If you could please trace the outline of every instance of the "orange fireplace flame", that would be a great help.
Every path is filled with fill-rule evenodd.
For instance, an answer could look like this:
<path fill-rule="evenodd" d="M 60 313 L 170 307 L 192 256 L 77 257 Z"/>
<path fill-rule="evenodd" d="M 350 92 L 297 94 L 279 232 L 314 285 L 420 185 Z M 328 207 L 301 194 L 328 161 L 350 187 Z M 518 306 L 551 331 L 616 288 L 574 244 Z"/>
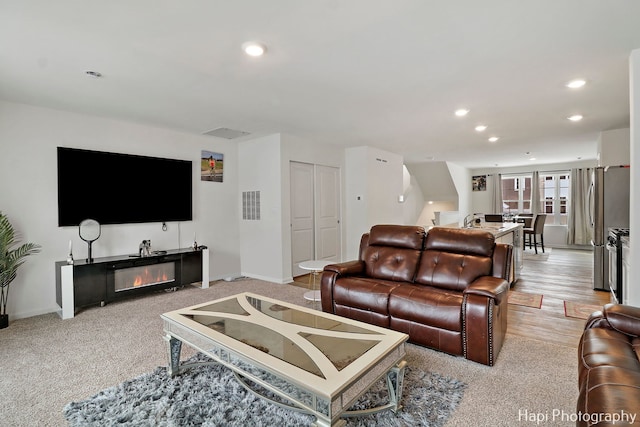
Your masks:
<path fill-rule="evenodd" d="M 145 267 L 143 272 L 135 277 L 133 281 L 133 287 L 136 287 L 148 284 L 167 281 L 169 280 L 167 273 L 163 271 L 154 271 L 155 269 L 150 269 Z"/>

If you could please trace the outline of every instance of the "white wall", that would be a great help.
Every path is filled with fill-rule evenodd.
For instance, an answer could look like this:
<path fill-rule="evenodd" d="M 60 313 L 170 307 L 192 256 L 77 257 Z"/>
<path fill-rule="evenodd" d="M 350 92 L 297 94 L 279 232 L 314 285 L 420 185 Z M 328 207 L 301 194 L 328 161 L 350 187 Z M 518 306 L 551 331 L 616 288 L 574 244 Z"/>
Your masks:
<path fill-rule="evenodd" d="M 403 165 L 403 190 L 402 194 L 404 198 L 402 206 L 403 214 L 403 224 L 408 225 L 426 225 L 419 222 L 422 213 L 425 207 L 425 201 L 421 187 L 413 175 L 409 171 L 405 165 Z M 430 221 L 428 225 L 432 225 Z"/>
<path fill-rule="evenodd" d="M 238 144 L 239 172 L 238 207 L 242 213 L 242 192 L 249 191 L 260 191 L 260 220 L 239 220 L 241 268 L 243 275 L 279 283 L 285 283 L 282 258 L 283 248 L 283 237 L 282 211 L 283 199 L 281 181 L 280 134 L 274 134 Z"/>
<path fill-rule="evenodd" d="M 456 211 L 459 198 L 458 190 L 451 176 L 451 171 L 448 164 L 442 161 L 430 161 L 421 163 L 410 163 L 406 166 L 409 172 L 420 186 L 425 200 L 438 201 L 447 201 L 456 203 Z"/>
<path fill-rule="evenodd" d="M 630 128 L 623 128 L 601 132 L 597 142 L 597 154 L 598 166 L 627 165 L 630 161 Z"/>
<path fill-rule="evenodd" d="M 346 201 L 345 205 L 346 239 L 346 250 L 345 259 L 357 259 L 360 237 L 374 225 L 379 224 L 403 224 L 403 211 L 402 204 L 398 200 L 398 196 L 403 194 L 403 165 L 402 156 L 370 147 L 356 147 L 345 149 L 345 169 Z"/>
<path fill-rule="evenodd" d="M 474 212 L 471 205 L 472 182 L 472 175 L 469 169 L 449 162 L 446 163 L 458 194 L 458 211 L 460 214 L 459 222 L 462 222 L 466 215 Z"/>
<path fill-rule="evenodd" d="M 86 257 L 87 246 L 78 236 L 77 227 L 57 227 L 57 186 L 56 147 L 61 146 L 173 158 L 193 161 L 193 203 L 194 220 L 180 223 L 168 223 L 168 231 L 162 231 L 160 223 L 114 225 L 103 225 L 101 237 L 93 245 L 93 257 L 99 257 L 135 253 L 141 240 L 151 239 L 154 250 L 170 249 L 191 246 L 195 231 L 199 244 L 207 245 L 210 250 L 210 280 L 240 274 L 240 258 L 238 242 L 237 165 L 238 161 L 236 144 L 218 138 L 182 133 L 165 129 L 91 116 L 0 101 L 0 208 L 10 219 L 14 227 L 23 236 L 23 242 L 33 242 L 42 245 L 42 252 L 27 259 L 10 288 L 8 312 L 13 319 L 56 311 L 54 262 L 67 259 L 68 243 L 72 239 L 75 258 Z M 225 153 L 224 183 L 200 182 L 199 161 L 202 149 Z M 153 206 L 137 207 L 123 207 L 123 209 L 153 209 Z M 148 175 L 148 185 L 153 185 L 153 175 Z M 117 189 L 114 189 L 113 198 L 117 204 Z M 101 173 L 117 173 L 117 171 L 101 171 Z M 141 192 L 145 184 L 140 178 Z M 171 192 L 168 188 L 168 204 Z"/>
<path fill-rule="evenodd" d="M 629 289 L 626 301 L 628 304 L 640 307 L 640 282 L 638 279 L 640 271 L 640 246 L 638 240 L 640 233 L 636 232 L 640 229 L 640 215 L 634 215 L 635 212 L 640 212 L 640 169 L 636 166 L 640 164 L 640 120 L 640 49 L 632 52 L 630 56 L 630 155 L 631 162 L 630 207 L 630 256 Z"/>

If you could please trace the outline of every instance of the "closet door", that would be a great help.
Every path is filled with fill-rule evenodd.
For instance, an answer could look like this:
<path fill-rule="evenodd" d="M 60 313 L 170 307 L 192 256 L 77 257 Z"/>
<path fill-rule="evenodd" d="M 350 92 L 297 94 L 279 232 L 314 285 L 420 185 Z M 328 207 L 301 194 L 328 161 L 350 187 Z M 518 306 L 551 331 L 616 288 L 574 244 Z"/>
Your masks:
<path fill-rule="evenodd" d="M 314 201 L 314 165 L 305 163 L 294 162 L 290 162 L 291 227 L 292 274 L 294 277 L 309 273 L 299 268 L 299 263 L 305 261 L 315 259 Z"/>
<path fill-rule="evenodd" d="M 340 193 L 340 169 L 333 167 L 315 165 L 315 172 L 315 253 L 316 259 L 328 260 L 338 262 L 341 260 Z"/>

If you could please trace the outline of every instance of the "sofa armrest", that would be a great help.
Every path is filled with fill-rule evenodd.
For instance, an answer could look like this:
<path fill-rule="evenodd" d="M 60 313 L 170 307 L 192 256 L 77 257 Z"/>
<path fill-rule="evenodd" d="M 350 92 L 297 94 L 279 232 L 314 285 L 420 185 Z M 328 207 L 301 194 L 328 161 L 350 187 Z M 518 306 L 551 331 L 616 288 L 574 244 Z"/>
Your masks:
<path fill-rule="evenodd" d="M 502 299 L 506 297 L 509 289 L 509 284 L 507 280 L 491 276 L 483 276 L 474 281 L 464 292 L 464 294 L 471 294 L 494 299 L 497 306 L 501 303 Z"/>
<path fill-rule="evenodd" d="M 606 304 L 603 309 L 604 316 L 611 327 L 619 332 L 636 337 L 640 336 L 640 308 L 621 304 Z"/>
<path fill-rule="evenodd" d="M 493 276 L 496 277 L 502 278 L 507 280 L 511 280 L 512 260 L 513 246 L 509 244 L 496 243 L 494 250 L 493 259 Z"/>
<path fill-rule="evenodd" d="M 340 276 L 359 275 L 364 274 L 365 270 L 365 263 L 360 260 L 354 260 L 336 264 L 332 264 L 325 266 L 324 271 L 328 271 L 336 273 Z"/>
<path fill-rule="evenodd" d="M 322 273 L 320 282 L 321 300 L 321 307 L 324 312 L 332 313 L 335 314 L 334 298 L 333 293 L 335 283 L 340 277 L 358 275 L 364 275 L 365 269 L 365 264 L 363 261 L 355 260 L 342 263 L 326 265 Z"/>

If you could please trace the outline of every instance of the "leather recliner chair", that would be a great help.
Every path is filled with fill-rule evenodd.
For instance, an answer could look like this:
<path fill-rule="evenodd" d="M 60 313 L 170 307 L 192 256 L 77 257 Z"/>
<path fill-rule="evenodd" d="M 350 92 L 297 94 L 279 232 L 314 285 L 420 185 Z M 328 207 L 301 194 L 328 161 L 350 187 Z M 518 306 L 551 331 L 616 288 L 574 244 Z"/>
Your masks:
<path fill-rule="evenodd" d="M 427 232 L 421 226 L 377 225 L 361 237 L 359 260 L 325 266 L 321 280 L 321 302 L 323 311 L 407 333 L 412 342 L 492 366 L 502 346 L 507 326 L 507 295 L 509 288 L 508 278 L 511 268 L 512 245 L 495 243 L 494 236 L 487 231 L 436 227 Z"/>
<path fill-rule="evenodd" d="M 615 426 L 640 425 L 640 308 L 619 304 L 606 304 L 603 309 L 592 314 L 587 321 L 578 346 L 578 375 L 579 395 L 577 403 L 577 412 L 584 415 L 578 419 L 576 425 L 581 427 L 596 425 L 600 427 Z M 598 414 L 616 416 L 621 418 L 594 420 L 592 417 Z M 634 415 L 635 420 L 630 419 Z"/>

